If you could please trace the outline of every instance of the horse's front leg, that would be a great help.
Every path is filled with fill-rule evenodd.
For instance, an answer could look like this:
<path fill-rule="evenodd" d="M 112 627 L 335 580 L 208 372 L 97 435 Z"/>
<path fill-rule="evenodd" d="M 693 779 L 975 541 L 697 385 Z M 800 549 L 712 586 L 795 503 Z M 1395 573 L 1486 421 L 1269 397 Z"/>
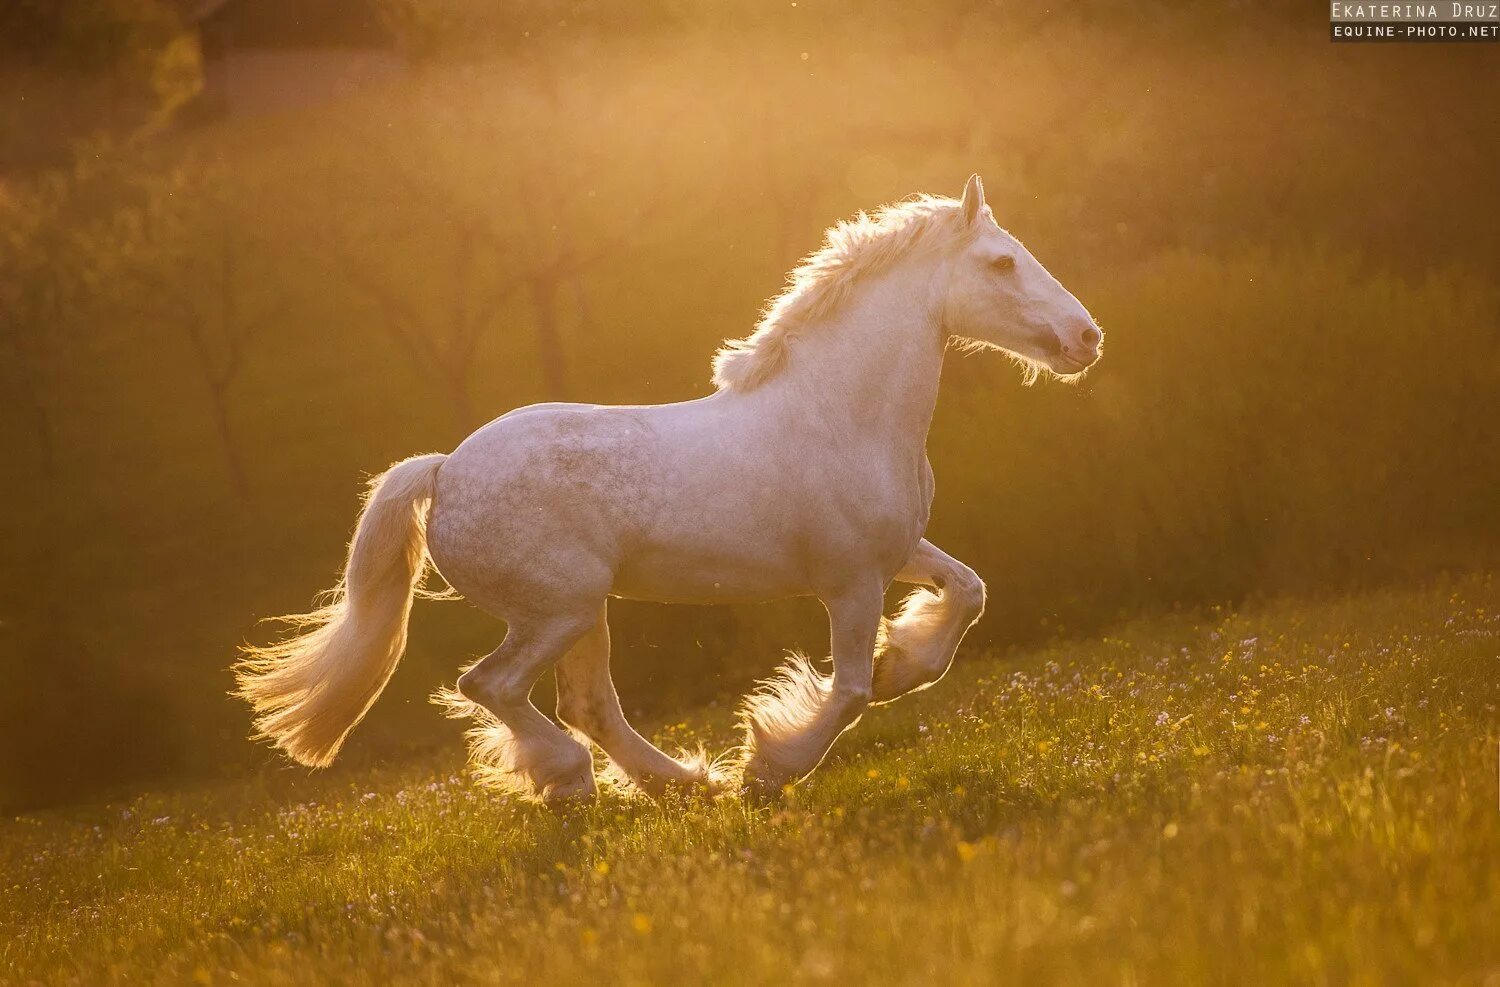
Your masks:
<path fill-rule="evenodd" d="M 829 614 L 833 674 L 820 674 L 804 656 L 797 655 L 747 698 L 741 712 L 748 755 L 744 771 L 745 786 L 763 793 L 774 793 L 808 775 L 823 759 L 837 737 L 859 719 L 871 699 L 873 653 L 883 605 L 883 584 L 873 577 L 857 587 L 822 601 Z"/>
<path fill-rule="evenodd" d="M 895 581 L 923 586 L 907 596 L 895 618 L 882 621 L 874 665 L 872 702 L 882 704 L 937 682 L 946 672 L 963 637 L 984 611 L 985 585 L 973 570 L 923 538 L 910 561 L 897 576 Z"/>

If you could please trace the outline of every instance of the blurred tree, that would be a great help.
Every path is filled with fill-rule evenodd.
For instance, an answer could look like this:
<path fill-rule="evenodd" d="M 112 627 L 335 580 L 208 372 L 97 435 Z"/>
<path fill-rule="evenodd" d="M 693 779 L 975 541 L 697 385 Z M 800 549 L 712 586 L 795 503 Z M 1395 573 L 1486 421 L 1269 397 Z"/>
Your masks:
<path fill-rule="evenodd" d="M 400 220 L 399 239 L 429 239 L 434 218 L 446 227 L 437 244 L 428 248 L 423 259 L 436 262 L 443 271 L 442 302 L 432 307 L 403 288 L 403 279 L 394 275 L 379 250 L 372 250 L 362 222 L 370 217 L 358 204 L 336 201 L 315 231 L 318 258 L 346 283 L 376 305 L 378 322 L 419 373 L 431 380 L 448 405 L 455 426 L 462 434 L 477 424 L 473 388 L 474 355 L 484 335 L 495 326 L 506 300 L 523 285 L 520 279 L 504 272 L 504 262 L 511 259 L 512 249 L 486 228 L 490 220 L 478 213 L 447 209 L 437 218 L 427 209 L 405 209 L 387 218 Z M 429 192 L 423 202 L 434 209 L 445 204 Z M 380 246 L 389 246 L 394 238 L 389 230 L 381 236 Z"/>
<path fill-rule="evenodd" d="M 73 71 L 114 73 L 123 79 L 150 80 L 156 58 L 181 32 L 181 20 L 173 6 L 160 0 L 11 0 L 0 7 L 0 50 L 11 55 Z"/>
<path fill-rule="evenodd" d="M 282 280 L 267 268 L 266 252 L 253 237 L 254 221 L 239 208 L 244 189 L 232 190 L 223 171 L 188 157 L 164 171 L 139 170 L 131 181 L 136 208 L 122 214 L 112 226 L 114 259 L 122 276 L 120 286 L 136 296 L 129 308 L 158 318 L 184 338 L 208 400 L 211 420 L 233 488 L 240 497 L 249 493 L 249 478 L 232 409 L 233 392 L 243 369 L 245 353 L 265 328 L 286 313 L 288 303 Z"/>
<path fill-rule="evenodd" d="M 497 134 L 491 146 L 509 146 L 516 181 L 510 196 L 475 197 L 465 186 L 435 182 L 434 173 L 452 175 L 462 169 L 434 169 L 411 155 L 413 145 L 428 154 L 455 153 L 465 157 L 470 144 L 439 132 L 413 144 L 410 133 L 387 145 L 383 156 L 360 160 L 357 173 L 341 175 L 327 195 L 330 219 L 309 230 L 317 255 L 349 284 L 376 304 L 383 327 L 419 370 L 433 381 L 448 403 L 454 423 L 465 433 L 490 413 L 475 406 L 473 373 L 477 351 L 488 334 L 503 328 L 505 306 L 522 293 L 530 304 L 543 389 L 548 399 L 566 399 L 571 393 L 563 331 L 565 298 L 571 298 L 578 323 L 587 325 L 589 314 L 584 284 L 590 270 L 618 253 L 660 201 L 612 217 L 607 231 L 590 233 L 586 248 L 574 222 L 592 197 L 579 171 L 583 166 L 539 134 L 524 146 Z M 439 268 L 435 281 L 443 286 L 436 304 L 428 304 L 404 291 L 389 265 L 410 262 L 407 256 L 390 256 L 395 245 L 419 250 Z M 381 213 L 379 233 L 368 225 L 372 217 L 363 198 L 372 181 L 392 189 L 402 207 Z M 413 125 L 433 129 L 456 123 L 472 133 L 483 125 L 473 120 L 446 121 L 435 114 Z M 345 189 L 361 189 L 360 198 L 350 199 Z"/>
<path fill-rule="evenodd" d="M 102 135 L 117 140 L 160 131 L 201 87 L 201 65 L 195 40 L 185 31 L 175 8 L 164 0 L 6 0 L 0 4 L 0 134 L 12 129 L 18 139 L 0 141 L 0 173 L 61 166 L 76 157 L 79 144 Z"/>
<path fill-rule="evenodd" d="M 7 449 L 8 483 L 24 507 L 23 520 L 0 541 L 0 570 L 17 574 L 0 587 L 0 721 L 7 728 L 0 756 L 0 804 L 62 798 L 80 789 L 159 770 L 173 763 L 177 748 L 169 718 L 141 714 L 167 701 L 153 670 L 143 670 L 115 649 L 101 649 L 72 609 L 63 491 L 91 483 L 93 475 L 68 438 L 80 404 L 75 367 L 97 353 L 99 315 L 110 310 L 117 258 L 107 228 L 123 206 L 115 157 L 103 145 L 95 145 L 75 163 L 12 185 L 0 211 L 0 359 L 0 405 L 32 440 L 30 449 Z M 130 758 L 101 756 L 101 751 L 128 751 Z"/>
<path fill-rule="evenodd" d="M 560 305 L 564 291 L 570 291 L 582 318 L 587 318 L 583 282 L 588 270 L 618 249 L 620 237 L 592 244 L 586 252 L 574 248 L 571 239 L 543 223 L 536 196 L 522 194 L 518 205 L 537 242 L 529 248 L 504 235 L 483 215 L 457 208 L 428 185 L 420 185 L 397 169 L 392 173 L 408 192 L 420 194 L 433 211 L 405 210 L 400 214 L 420 224 L 441 223 L 441 266 L 446 269 L 444 303 L 429 309 L 401 292 L 398 281 L 372 268 L 371 258 L 358 249 L 356 239 L 329 229 L 322 255 L 348 283 L 377 303 L 386 331 L 448 399 L 455 424 L 466 431 L 480 422 L 472 388 L 475 354 L 486 334 L 501 328 L 504 308 L 514 295 L 523 291 L 531 303 L 540 369 L 548 398 L 560 401 L 570 395 L 568 364 L 561 328 Z M 409 230 L 407 235 L 426 238 L 432 230 Z"/>
<path fill-rule="evenodd" d="M 86 171 L 81 166 L 47 173 L 15 190 L 0 206 L 0 270 L 7 272 L 0 285 L 0 395 L 32 436 L 40 476 L 51 481 L 58 467 L 56 405 L 68 398 L 61 377 L 72 330 L 81 324 L 76 317 L 96 276 L 101 254 L 77 221 L 81 183 L 87 180 Z"/>

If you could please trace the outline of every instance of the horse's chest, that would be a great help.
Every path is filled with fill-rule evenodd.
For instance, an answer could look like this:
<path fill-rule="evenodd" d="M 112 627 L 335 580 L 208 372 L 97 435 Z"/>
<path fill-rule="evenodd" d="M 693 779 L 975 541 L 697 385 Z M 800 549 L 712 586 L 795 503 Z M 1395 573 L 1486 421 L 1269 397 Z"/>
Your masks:
<path fill-rule="evenodd" d="M 818 526 L 820 535 L 830 540 L 858 544 L 862 549 L 884 560 L 889 556 L 899 564 L 904 562 L 913 546 L 920 540 L 928 522 L 933 488 L 930 471 L 924 457 L 919 464 L 897 464 L 882 470 L 870 472 L 861 482 L 830 491 L 835 517 Z"/>

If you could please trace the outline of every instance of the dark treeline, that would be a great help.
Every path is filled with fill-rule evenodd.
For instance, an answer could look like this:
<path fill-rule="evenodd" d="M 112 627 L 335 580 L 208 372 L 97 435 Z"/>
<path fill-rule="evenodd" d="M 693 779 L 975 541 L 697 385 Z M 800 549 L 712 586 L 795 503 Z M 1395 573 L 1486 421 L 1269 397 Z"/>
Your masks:
<path fill-rule="evenodd" d="M 694 4 L 597 5 L 437 3 L 379 8 L 410 49 L 400 76 L 348 98 L 252 116 L 189 114 L 202 78 L 183 7 L 102 2 L 129 30 L 46 19 L 72 7 L 23 3 L 0 18 L 5 48 L 29 53 L 0 71 L 7 122 L 0 153 L 0 438 L 8 467 L 0 609 L 0 802 L 27 806 L 170 778 L 247 771 L 267 758 L 244 739 L 249 717 L 225 696 L 234 649 L 264 616 L 303 608 L 337 569 L 364 476 L 411 452 L 446 449 L 507 408 L 539 400 L 670 401 L 705 393 L 714 344 L 745 332 L 793 262 L 836 217 L 918 190 L 956 192 L 970 170 L 984 173 L 997 213 L 1094 312 L 1110 333 L 1105 360 L 1082 384 L 1026 387 L 1000 357 L 951 358 L 930 450 L 939 482 L 932 536 L 988 579 L 991 609 L 972 640 L 1000 645 L 1101 628 L 1141 613 L 1279 592 L 1316 592 L 1495 563 L 1500 452 L 1492 425 L 1500 408 L 1500 228 L 1493 197 L 1466 195 L 1500 173 L 1500 143 L 1482 112 L 1495 75 L 1489 51 L 1329 46 L 1324 24 L 1284 7 L 1206 12 L 1201 5 L 1083 3 L 1058 13 L 973 3 L 917 18 L 908 4 Z M 731 698 L 789 647 L 824 648 L 818 609 L 808 602 L 737 608 L 616 607 L 616 666 L 627 706 L 666 717 L 678 703 Z M 419 604 L 408 660 L 348 751 L 353 763 L 428 744 L 450 730 L 422 698 L 468 657 L 491 649 L 502 630 L 466 604 Z"/>

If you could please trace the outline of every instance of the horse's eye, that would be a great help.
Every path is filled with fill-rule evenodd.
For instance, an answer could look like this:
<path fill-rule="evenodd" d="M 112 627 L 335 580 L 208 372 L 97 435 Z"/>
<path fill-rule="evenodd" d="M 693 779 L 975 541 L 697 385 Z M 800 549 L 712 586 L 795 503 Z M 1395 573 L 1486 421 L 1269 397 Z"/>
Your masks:
<path fill-rule="evenodd" d="M 1005 272 L 1015 269 L 1016 262 L 1014 256 L 1006 254 L 998 256 L 991 261 L 991 265 L 996 271 Z"/>

